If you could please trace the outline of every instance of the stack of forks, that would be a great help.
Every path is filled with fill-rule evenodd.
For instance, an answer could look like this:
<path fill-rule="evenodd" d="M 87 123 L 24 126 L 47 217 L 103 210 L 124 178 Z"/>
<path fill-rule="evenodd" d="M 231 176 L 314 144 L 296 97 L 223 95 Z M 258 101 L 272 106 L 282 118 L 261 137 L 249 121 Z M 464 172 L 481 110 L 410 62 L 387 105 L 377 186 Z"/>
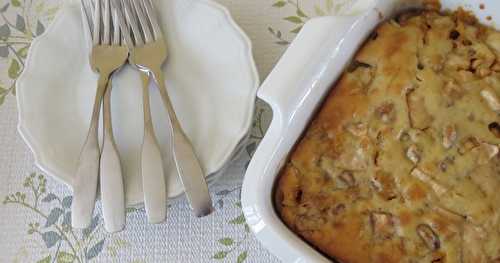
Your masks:
<path fill-rule="evenodd" d="M 195 215 L 199 217 L 209 214 L 212 210 L 212 204 L 204 174 L 190 142 L 182 130 L 167 92 L 161 67 L 167 58 L 166 44 L 151 0 L 81 0 L 84 23 L 92 40 L 92 49 L 90 53 L 90 66 L 99 75 L 93 111 L 87 137 L 81 152 L 76 178 L 72 208 L 72 227 L 85 228 L 90 224 L 97 193 L 97 182 L 99 177 L 102 207 L 105 227 L 108 232 L 117 232 L 125 227 L 125 196 L 119 154 L 114 140 L 111 115 L 112 76 L 128 62 L 140 72 L 143 88 L 144 133 L 141 160 L 141 172 L 142 176 L 145 207 L 149 223 L 159 223 L 165 220 L 167 195 L 162 157 L 153 127 L 150 108 L 149 82 L 153 82 L 159 90 L 171 123 L 172 152 L 177 170 L 185 189 L 186 195 Z M 103 110 L 103 147 L 99 147 L 98 134 L 101 103 Z"/>

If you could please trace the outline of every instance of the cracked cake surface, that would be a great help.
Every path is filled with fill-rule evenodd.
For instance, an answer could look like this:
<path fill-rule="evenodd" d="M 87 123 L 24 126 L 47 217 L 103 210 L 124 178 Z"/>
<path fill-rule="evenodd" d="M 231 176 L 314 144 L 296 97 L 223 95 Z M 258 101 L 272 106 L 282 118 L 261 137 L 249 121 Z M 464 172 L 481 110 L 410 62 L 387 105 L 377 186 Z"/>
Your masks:
<path fill-rule="evenodd" d="M 472 17 L 461 11 L 445 15 L 432 10 L 402 14 L 396 19 L 381 24 L 356 55 L 353 62 L 333 88 L 315 117 L 294 149 L 280 174 L 275 191 L 276 209 L 287 226 L 326 255 L 340 262 L 500 262 L 500 55 L 500 32 L 481 25 Z"/>

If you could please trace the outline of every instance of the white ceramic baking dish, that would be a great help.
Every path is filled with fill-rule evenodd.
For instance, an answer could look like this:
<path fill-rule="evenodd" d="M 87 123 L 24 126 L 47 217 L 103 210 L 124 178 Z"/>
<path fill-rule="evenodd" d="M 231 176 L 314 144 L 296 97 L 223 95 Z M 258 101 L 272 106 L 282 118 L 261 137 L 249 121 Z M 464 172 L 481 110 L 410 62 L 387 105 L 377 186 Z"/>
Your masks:
<path fill-rule="evenodd" d="M 285 262 L 328 262 L 329 260 L 286 227 L 277 214 L 273 206 L 273 188 L 278 174 L 290 151 L 305 129 L 318 106 L 320 106 L 324 97 L 362 43 L 381 21 L 409 8 L 422 6 L 422 1 L 402 0 L 362 0 L 354 5 L 353 14 L 348 16 L 335 16 L 312 19 L 307 23 L 260 88 L 257 96 L 272 106 L 273 119 L 247 170 L 242 191 L 242 205 L 248 223 L 259 241 L 271 252 Z M 443 9 L 456 10 L 459 6 L 471 11 L 485 24 L 500 27 L 500 0 L 441 0 Z"/>

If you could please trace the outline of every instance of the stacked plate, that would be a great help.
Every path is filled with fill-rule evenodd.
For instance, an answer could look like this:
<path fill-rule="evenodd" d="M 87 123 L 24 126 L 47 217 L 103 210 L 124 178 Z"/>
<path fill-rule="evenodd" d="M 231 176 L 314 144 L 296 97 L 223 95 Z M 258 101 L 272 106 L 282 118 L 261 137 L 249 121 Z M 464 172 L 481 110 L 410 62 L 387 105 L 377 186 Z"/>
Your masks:
<path fill-rule="evenodd" d="M 209 0 L 170 0 L 157 3 L 170 54 L 164 69 L 168 90 L 183 128 L 192 142 L 209 182 L 213 182 L 244 141 L 252 120 L 256 92 L 260 81 L 253 60 L 250 41 L 232 19 L 225 8 Z M 94 99 L 97 76 L 90 68 L 88 60 L 89 50 L 82 26 L 79 1 L 73 0 L 67 2 L 45 34 L 34 41 L 26 62 L 26 69 L 17 82 L 20 133 L 35 155 L 36 165 L 46 173 L 72 187 L 79 155 L 88 129 Z M 140 173 L 140 151 L 143 135 L 143 123 L 141 85 L 138 72 L 126 66 L 114 79 L 112 107 L 115 137 L 122 161 L 127 205 L 137 205 L 143 202 L 142 183 Z M 163 106 L 156 89 L 152 89 L 151 104 L 156 133 L 161 147 L 168 187 L 168 196 L 172 198 L 183 194 L 183 189 L 176 173 L 172 158 L 167 114 Z"/>

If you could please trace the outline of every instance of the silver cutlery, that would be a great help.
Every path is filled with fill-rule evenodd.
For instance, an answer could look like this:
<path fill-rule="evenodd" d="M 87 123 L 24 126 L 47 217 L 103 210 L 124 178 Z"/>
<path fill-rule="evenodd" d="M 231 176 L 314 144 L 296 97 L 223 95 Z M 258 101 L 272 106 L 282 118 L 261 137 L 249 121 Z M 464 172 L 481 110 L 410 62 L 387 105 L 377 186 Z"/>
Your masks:
<path fill-rule="evenodd" d="M 120 19 L 124 35 L 131 28 L 133 39 L 126 40 L 130 50 L 129 62 L 134 65 L 142 72 L 145 124 L 145 132 L 142 159 L 142 172 L 146 211 L 150 219 L 160 218 L 165 208 L 163 188 L 164 176 L 159 171 L 161 166 L 158 145 L 155 138 L 150 116 L 148 84 L 151 78 L 155 82 L 168 113 L 172 128 L 171 132 L 173 144 L 173 155 L 175 164 L 189 202 L 196 216 L 200 217 L 209 214 L 212 210 L 212 203 L 203 171 L 197 158 L 192 145 L 182 129 L 166 89 L 164 76 L 161 68 L 167 57 L 167 50 L 165 40 L 157 19 L 153 5 L 150 0 L 121 0 L 125 15 L 125 19 Z M 153 161 L 149 159 L 154 158 L 154 166 L 148 167 Z"/>
<path fill-rule="evenodd" d="M 95 98 L 90 125 L 85 143 L 82 149 L 75 181 L 74 194 L 72 205 L 72 226 L 78 228 L 85 228 L 90 224 L 96 197 L 98 175 L 100 179 L 101 199 L 105 228 L 109 232 L 115 232 L 123 229 L 125 222 L 125 202 L 123 181 L 119 156 L 114 140 L 111 121 L 110 103 L 112 82 L 111 77 L 113 73 L 124 65 L 128 57 L 128 49 L 122 42 L 121 32 L 116 11 L 111 12 L 110 0 L 81 0 L 84 20 L 91 32 L 92 46 L 90 57 L 90 63 L 93 70 L 99 74 L 98 85 Z M 101 153 L 99 149 L 98 132 L 100 108 L 103 99 L 103 109 L 104 135 Z"/>

